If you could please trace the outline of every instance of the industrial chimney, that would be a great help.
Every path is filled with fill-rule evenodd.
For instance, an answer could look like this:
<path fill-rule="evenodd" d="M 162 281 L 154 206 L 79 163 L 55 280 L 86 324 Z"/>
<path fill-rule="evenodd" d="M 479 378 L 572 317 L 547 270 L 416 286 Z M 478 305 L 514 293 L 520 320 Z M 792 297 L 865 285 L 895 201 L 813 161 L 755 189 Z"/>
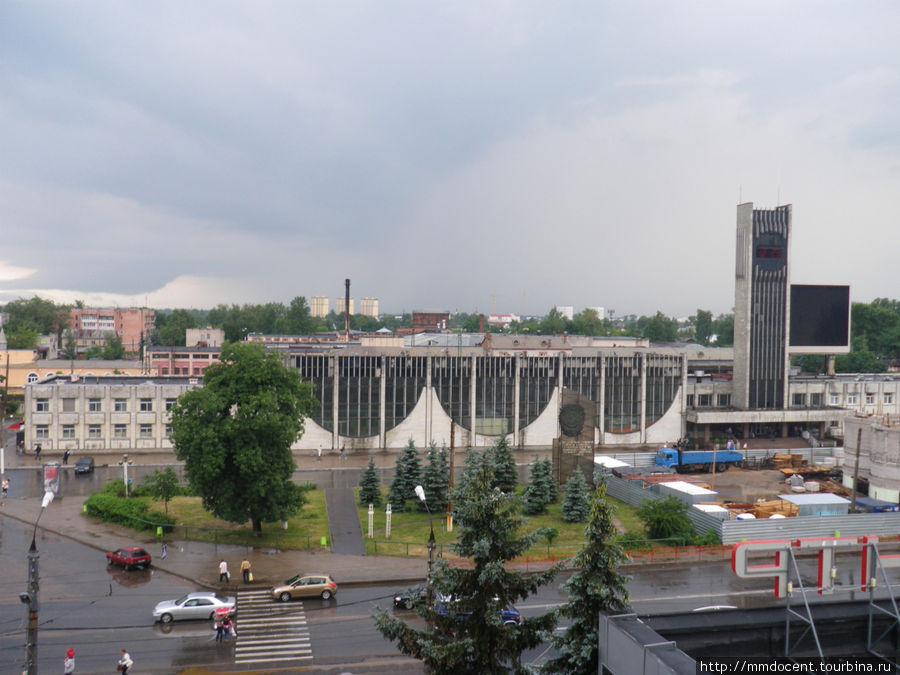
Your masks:
<path fill-rule="evenodd" d="M 345 333 L 347 342 L 351 341 L 350 340 L 350 279 L 345 279 Z"/>

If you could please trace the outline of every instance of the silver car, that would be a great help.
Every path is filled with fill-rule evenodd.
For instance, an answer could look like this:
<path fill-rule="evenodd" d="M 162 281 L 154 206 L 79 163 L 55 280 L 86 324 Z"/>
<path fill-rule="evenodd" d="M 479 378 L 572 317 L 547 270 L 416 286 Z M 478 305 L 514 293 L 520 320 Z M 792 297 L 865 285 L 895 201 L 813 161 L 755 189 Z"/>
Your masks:
<path fill-rule="evenodd" d="M 211 620 L 218 614 L 233 614 L 236 600 L 234 596 L 220 596 L 213 592 L 202 591 L 189 593 L 181 598 L 163 601 L 157 604 L 153 612 L 154 620 L 167 623 L 177 620 L 185 620 L 194 619 Z"/>

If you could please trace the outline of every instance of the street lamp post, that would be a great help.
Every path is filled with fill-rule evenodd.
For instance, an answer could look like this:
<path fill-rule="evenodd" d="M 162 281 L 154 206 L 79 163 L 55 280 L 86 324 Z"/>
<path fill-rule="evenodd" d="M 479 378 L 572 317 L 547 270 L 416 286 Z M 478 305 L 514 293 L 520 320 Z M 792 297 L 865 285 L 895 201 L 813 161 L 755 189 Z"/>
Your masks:
<path fill-rule="evenodd" d="M 430 534 L 427 542 L 428 562 L 428 571 L 426 591 L 427 593 L 426 601 L 429 608 L 433 607 L 433 594 L 432 573 L 435 556 L 436 543 L 433 528 L 433 522 L 430 510 L 428 507 L 424 489 L 421 485 L 417 485 L 414 489 L 416 495 L 425 506 L 429 516 Z"/>
<path fill-rule="evenodd" d="M 124 454 L 122 459 L 119 463 L 123 468 L 123 477 L 125 488 L 125 493 L 126 499 L 129 495 L 129 489 L 128 466 L 134 463 L 129 459 L 128 454 Z"/>

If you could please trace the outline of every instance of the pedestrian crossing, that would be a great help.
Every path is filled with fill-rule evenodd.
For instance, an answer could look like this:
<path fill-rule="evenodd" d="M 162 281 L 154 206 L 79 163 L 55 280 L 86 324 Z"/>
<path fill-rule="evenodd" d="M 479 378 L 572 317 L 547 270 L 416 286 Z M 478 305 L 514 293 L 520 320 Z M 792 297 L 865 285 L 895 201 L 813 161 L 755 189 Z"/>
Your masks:
<path fill-rule="evenodd" d="M 312 653 L 306 617 L 302 601 L 284 603 L 273 600 L 270 591 L 260 590 L 256 591 L 242 591 L 237 593 L 235 664 L 241 665 L 248 664 L 276 663 L 286 665 L 290 662 L 312 661 Z"/>

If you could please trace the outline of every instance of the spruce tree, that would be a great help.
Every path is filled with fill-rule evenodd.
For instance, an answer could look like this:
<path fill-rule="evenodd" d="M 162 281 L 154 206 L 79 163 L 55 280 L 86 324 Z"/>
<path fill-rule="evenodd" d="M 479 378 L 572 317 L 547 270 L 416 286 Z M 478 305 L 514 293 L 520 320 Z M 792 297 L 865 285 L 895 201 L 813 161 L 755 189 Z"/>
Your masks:
<path fill-rule="evenodd" d="M 548 504 L 555 504 L 559 499 L 559 492 L 557 482 L 554 476 L 552 459 L 548 458 L 542 460 L 543 465 L 543 469 L 541 473 L 541 477 L 544 482 L 549 501 Z"/>
<path fill-rule="evenodd" d="M 536 515 L 545 513 L 547 507 L 550 502 L 550 497 L 548 491 L 548 482 L 544 476 L 546 467 L 543 461 L 536 458 L 531 467 L 529 484 L 525 488 L 523 494 L 523 511 L 528 515 Z"/>
<path fill-rule="evenodd" d="M 446 449 L 438 450 L 433 442 L 427 453 L 428 463 L 423 471 L 422 484 L 425 491 L 427 503 L 427 510 L 432 514 L 438 513 L 446 509 L 449 498 L 449 464 Z M 425 504 L 418 502 L 420 510 L 426 511 Z"/>
<path fill-rule="evenodd" d="M 506 567 L 505 563 L 521 555 L 536 542 L 537 534 L 519 535 L 523 524 L 516 495 L 492 487 L 494 470 L 492 459 L 488 454 L 470 451 L 465 472 L 453 496 L 458 537 L 452 548 L 455 554 L 470 560 L 471 566 L 450 567 L 444 559 L 437 560 L 433 575 L 434 590 L 442 596 L 454 599 L 435 608 L 420 606 L 419 613 L 428 625 L 437 626 L 435 631 L 415 630 L 387 610 L 378 610 L 374 616 L 377 629 L 389 640 L 396 641 L 401 652 L 423 660 L 427 669 L 438 674 L 467 672 L 490 673 L 524 672 L 527 666 L 521 662 L 522 652 L 538 645 L 555 624 L 553 613 L 523 619 L 520 625 L 503 625 L 501 618 L 503 608 L 531 595 L 555 577 L 559 567 L 528 577 Z"/>
<path fill-rule="evenodd" d="M 418 453 L 414 441 L 410 439 L 406 448 L 401 451 L 396 461 L 394 478 L 389 493 L 388 500 L 392 505 L 392 511 L 401 512 L 406 510 L 406 502 L 411 499 L 415 499 L 415 486 L 421 482 L 421 470 Z"/>
<path fill-rule="evenodd" d="M 626 586 L 628 578 L 618 572 L 619 566 L 627 561 L 627 557 L 615 540 L 617 533 L 613 520 L 615 509 L 607 502 L 605 478 L 592 493 L 590 500 L 590 518 L 585 530 L 585 542 L 571 563 L 577 570 L 562 587 L 569 595 L 568 602 L 557 610 L 558 618 L 565 620 L 569 627 L 563 634 L 551 636 L 551 640 L 559 655 L 544 664 L 541 671 L 549 673 L 596 673 L 598 669 L 598 635 L 599 615 L 601 611 L 621 613 L 629 611 L 629 596 Z"/>
<path fill-rule="evenodd" d="M 361 474 L 360 483 L 359 501 L 361 505 L 366 506 L 372 504 L 377 507 L 381 504 L 382 498 L 380 487 L 380 479 L 374 461 L 374 457 L 370 456 L 368 465 Z"/>
<path fill-rule="evenodd" d="M 494 466 L 494 472 L 493 487 L 497 487 L 504 492 L 513 492 L 518 482 L 518 473 L 513 453 L 505 437 L 501 437 L 492 447 L 490 452 Z"/>
<path fill-rule="evenodd" d="M 581 522 L 585 522 L 588 518 L 590 511 L 589 495 L 587 482 L 581 470 L 576 468 L 566 483 L 566 489 L 561 511 L 563 520 L 570 523 Z"/>

